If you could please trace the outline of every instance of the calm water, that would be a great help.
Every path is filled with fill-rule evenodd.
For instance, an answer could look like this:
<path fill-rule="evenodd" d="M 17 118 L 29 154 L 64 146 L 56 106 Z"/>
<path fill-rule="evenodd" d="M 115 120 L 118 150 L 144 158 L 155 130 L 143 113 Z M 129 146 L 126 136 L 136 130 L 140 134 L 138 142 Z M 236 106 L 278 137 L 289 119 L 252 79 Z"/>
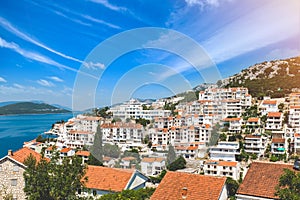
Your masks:
<path fill-rule="evenodd" d="M 34 139 L 40 134 L 50 129 L 53 123 L 62 120 L 66 121 L 73 116 L 72 112 L 67 114 L 52 114 L 30 115 L 18 115 L 4 116 L 0 116 L 0 159 L 7 154 L 8 149 L 16 150 L 22 147 L 24 141 L 28 141 Z"/>

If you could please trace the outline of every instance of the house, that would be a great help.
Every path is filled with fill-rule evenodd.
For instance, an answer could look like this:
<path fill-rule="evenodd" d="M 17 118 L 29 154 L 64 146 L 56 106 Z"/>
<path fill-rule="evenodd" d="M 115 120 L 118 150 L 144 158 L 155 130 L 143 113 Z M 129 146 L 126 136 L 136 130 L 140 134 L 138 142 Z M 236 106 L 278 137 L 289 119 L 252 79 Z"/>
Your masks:
<path fill-rule="evenodd" d="M 295 153 L 300 155 L 300 134 L 299 133 L 295 133 L 294 136 L 294 149 Z"/>
<path fill-rule="evenodd" d="M 250 167 L 245 177 L 236 194 L 237 200 L 261 200 L 280 199 L 275 196 L 275 187 L 278 185 L 280 176 L 282 175 L 285 169 L 293 169 L 293 165 L 287 164 L 283 164 L 264 162 L 253 162 Z"/>
<path fill-rule="evenodd" d="M 267 130 L 274 131 L 278 131 L 282 130 L 283 126 L 282 128 L 283 114 L 280 112 L 269 112 L 267 115 L 267 119 L 265 129 Z"/>
<path fill-rule="evenodd" d="M 237 133 L 241 132 L 242 124 L 243 124 L 243 120 L 240 118 L 226 118 L 222 120 L 226 123 L 229 123 L 228 131 L 231 133 Z"/>
<path fill-rule="evenodd" d="M 230 142 L 220 141 L 217 146 L 215 146 L 211 147 L 209 152 L 210 156 L 210 159 L 215 160 L 235 161 L 237 161 L 236 160 L 235 156 L 240 154 L 239 147 L 239 143 L 237 142 Z"/>
<path fill-rule="evenodd" d="M 42 156 L 38 153 L 26 147 L 24 147 L 16 152 L 12 152 L 11 150 L 8 151 L 8 155 L 0 159 L 0 181 L 1 179 L 0 191 L 2 190 L 5 185 L 5 187 L 6 191 L 13 194 L 13 199 L 25 199 L 26 197 L 25 192 L 24 194 L 23 188 L 25 187 L 25 183 L 24 179 L 23 174 L 26 168 L 25 164 L 24 166 L 24 160 L 31 155 L 38 161 L 42 160 Z"/>
<path fill-rule="evenodd" d="M 86 188 L 90 190 L 92 194 L 86 192 L 78 191 L 79 195 L 87 196 L 88 195 L 99 196 L 110 193 L 116 192 L 120 192 L 123 190 L 136 190 L 142 188 L 144 188 L 148 178 L 138 171 L 130 169 L 121 169 L 96 166 L 88 165 L 85 177 L 88 177 L 88 181 L 85 184 Z"/>
<path fill-rule="evenodd" d="M 287 148 L 286 142 L 284 138 L 274 138 L 272 139 L 271 148 L 271 153 L 275 155 L 282 155 L 286 152 Z"/>
<path fill-rule="evenodd" d="M 82 163 L 84 163 L 82 164 L 87 163 L 88 159 L 89 159 L 90 153 L 89 151 L 78 151 L 74 154 L 77 156 L 82 158 Z"/>
<path fill-rule="evenodd" d="M 128 169 L 132 167 L 133 167 L 132 162 L 136 161 L 138 159 L 134 157 L 129 156 L 131 157 L 125 157 L 121 159 L 120 166 L 125 169 L 127 168 Z"/>
<path fill-rule="evenodd" d="M 166 169 L 166 165 L 165 158 L 155 157 L 146 157 L 142 159 L 141 164 L 141 172 L 147 176 L 151 176 L 158 175 L 160 174 L 162 170 Z"/>
<path fill-rule="evenodd" d="M 240 171 L 240 166 L 238 162 L 232 161 L 220 161 L 212 160 L 209 160 L 205 161 L 203 169 L 204 171 L 204 175 L 220 176 L 229 177 L 235 180 L 237 180 L 239 179 Z"/>
<path fill-rule="evenodd" d="M 193 200 L 199 199 L 204 200 L 227 200 L 226 177 L 218 177 L 208 176 L 196 174 L 192 174 L 180 172 L 174 172 L 168 171 L 161 182 L 158 186 L 153 194 L 150 199 L 153 200 L 176 200 L 180 199 Z"/>
<path fill-rule="evenodd" d="M 290 126 L 290 127 L 294 128 L 298 128 L 299 130 L 300 126 L 300 105 L 298 106 L 290 106 L 289 113 L 288 123 Z"/>
<path fill-rule="evenodd" d="M 259 156 L 263 155 L 266 148 L 267 140 L 267 138 L 263 136 L 259 135 L 246 135 L 245 138 L 245 142 L 244 146 L 245 148 L 245 152 L 252 154 L 257 154 Z"/>
<path fill-rule="evenodd" d="M 275 100 L 265 99 L 267 100 L 263 100 L 261 104 L 259 106 L 259 110 L 261 111 L 261 115 L 266 115 L 270 112 L 278 112 L 278 102 Z"/>
<path fill-rule="evenodd" d="M 75 154 L 75 150 L 74 150 L 71 148 L 64 148 L 60 150 L 60 157 L 62 158 L 66 157 L 70 157 L 74 155 Z"/>
<path fill-rule="evenodd" d="M 255 132 L 256 133 L 260 133 L 261 122 L 260 118 L 255 117 L 252 117 L 248 118 L 248 119 L 246 123 L 246 127 L 251 130 Z"/>

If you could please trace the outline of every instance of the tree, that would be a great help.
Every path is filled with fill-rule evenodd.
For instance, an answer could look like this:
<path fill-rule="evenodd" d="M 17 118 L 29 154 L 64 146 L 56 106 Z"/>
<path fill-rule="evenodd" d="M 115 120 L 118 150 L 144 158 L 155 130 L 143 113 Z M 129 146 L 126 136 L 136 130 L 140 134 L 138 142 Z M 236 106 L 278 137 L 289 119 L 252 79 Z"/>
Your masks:
<path fill-rule="evenodd" d="M 102 139 L 103 135 L 102 130 L 100 124 L 97 126 L 97 130 L 94 138 L 94 142 L 91 148 L 91 154 L 102 163 L 103 163 L 103 147 L 102 143 L 103 143 Z"/>
<path fill-rule="evenodd" d="M 186 164 L 186 160 L 181 156 L 179 156 L 176 160 L 166 167 L 171 171 L 175 171 L 179 169 L 184 169 Z"/>
<path fill-rule="evenodd" d="M 220 138 L 219 136 L 220 141 L 226 141 L 227 139 L 227 135 L 224 133 L 220 134 Z"/>
<path fill-rule="evenodd" d="M 169 165 L 175 161 L 176 159 L 176 155 L 174 147 L 171 145 L 170 144 L 168 148 L 167 161 L 167 165 Z"/>
<path fill-rule="evenodd" d="M 227 177 L 226 181 L 226 185 L 229 197 L 234 197 L 239 187 L 239 183 L 231 178 L 229 177 Z"/>
<path fill-rule="evenodd" d="M 300 198 L 300 174 L 299 172 L 297 173 L 294 171 L 288 169 L 284 169 L 284 173 L 281 176 L 279 180 L 279 184 L 276 186 L 276 190 L 275 195 L 279 196 L 281 200 L 299 200 Z"/>
<path fill-rule="evenodd" d="M 99 200 L 110 200 L 114 199 L 115 200 L 142 200 L 149 199 L 154 192 L 156 190 L 153 188 L 144 188 L 146 189 L 130 190 L 123 190 L 122 192 L 116 193 L 104 194 L 106 195 L 101 196 Z"/>
<path fill-rule="evenodd" d="M 117 145 L 105 144 L 103 147 L 103 155 L 110 157 L 117 158 L 120 156 L 120 150 L 118 146 Z"/>
<path fill-rule="evenodd" d="M 90 154 L 88 158 L 87 164 L 90 165 L 99 166 L 103 166 L 103 163 L 93 156 L 93 154 Z"/>
<path fill-rule="evenodd" d="M 156 177 L 151 176 L 149 177 L 152 183 L 157 184 L 155 183 L 160 183 L 162 179 L 163 179 L 167 172 L 166 170 L 162 170 L 162 172 Z"/>
<path fill-rule="evenodd" d="M 44 158 L 42 158 L 39 162 L 31 155 L 23 162 L 27 167 L 23 175 L 25 183 L 24 191 L 29 200 L 35 200 L 56 200 L 75 199 L 77 198 L 76 194 L 78 189 L 84 187 L 85 180 L 81 180 L 85 176 L 86 166 L 81 164 L 82 163 L 82 159 L 76 156 L 70 157 L 66 157 L 62 159 L 59 156 L 59 152 L 54 150 L 50 161 Z"/>

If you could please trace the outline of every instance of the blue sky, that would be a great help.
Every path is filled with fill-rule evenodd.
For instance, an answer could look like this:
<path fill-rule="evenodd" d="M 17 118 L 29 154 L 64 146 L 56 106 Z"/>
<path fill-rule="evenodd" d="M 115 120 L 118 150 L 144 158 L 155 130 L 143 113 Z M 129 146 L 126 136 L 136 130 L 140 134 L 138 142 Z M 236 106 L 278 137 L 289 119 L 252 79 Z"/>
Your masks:
<path fill-rule="evenodd" d="M 92 105 L 101 106 L 124 101 L 131 97 L 146 98 L 158 98 L 172 95 L 191 88 L 205 81 L 210 82 L 232 75 L 249 66 L 262 61 L 292 57 L 300 55 L 300 1 L 296 0 L 283 1 L 279 0 L 129 0 L 118 1 L 114 0 L 69 0 L 59 1 L 13 0 L 9 1 L 1 0 L 0 12 L 0 101 L 29 100 L 42 100 L 49 103 L 58 104 L 79 109 L 85 109 Z M 132 44 L 138 44 L 141 48 L 122 52 L 121 50 Z M 116 57 L 110 62 L 104 60 L 115 53 Z M 153 27 L 156 32 L 151 32 L 147 27 Z M 197 45 L 193 46 L 190 41 L 194 41 Z"/>

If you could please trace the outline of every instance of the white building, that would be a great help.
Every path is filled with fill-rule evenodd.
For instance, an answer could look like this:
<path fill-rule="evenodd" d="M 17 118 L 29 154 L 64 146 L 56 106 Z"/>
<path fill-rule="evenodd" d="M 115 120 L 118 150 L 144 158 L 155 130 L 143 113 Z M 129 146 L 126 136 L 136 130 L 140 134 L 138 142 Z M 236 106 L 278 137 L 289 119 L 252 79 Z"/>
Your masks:
<path fill-rule="evenodd" d="M 294 146 L 295 152 L 296 154 L 300 154 L 300 134 L 296 133 L 295 135 L 294 133 Z"/>
<path fill-rule="evenodd" d="M 267 138 L 263 136 L 259 135 L 249 135 L 245 136 L 245 143 L 244 148 L 245 146 L 245 152 L 252 154 L 257 154 L 259 156 L 263 155 L 266 148 Z"/>
<path fill-rule="evenodd" d="M 122 143 L 141 143 L 144 136 L 144 130 L 143 126 L 139 124 L 133 123 L 115 122 L 117 123 L 105 123 L 101 125 L 103 136 L 102 135 L 103 142 Z"/>
<path fill-rule="evenodd" d="M 130 118 L 136 119 L 143 118 L 148 120 L 152 120 L 156 117 L 166 117 L 170 116 L 171 112 L 170 110 L 154 109 L 156 110 L 143 110 L 143 108 L 142 103 L 134 99 L 131 99 L 130 101 L 121 105 L 115 106 L 108 110 L 108 112 L 111 112 L 115 118 L 120 118 L 124 120 L 127 119 L 132 119 Z"/>
<path fill-rule="evenodd" d="M 289 112 L 289 116 L 288 123 L 290 127 L 295 128 L 300 128 L 300 106 L 290 106 Z"/>
<path fill-rule="evenodd" d="M 204 175 L 221 176 L 229 177 L 235 180 L 237 180 L 239 179 L 240 171 L 240 166 L 238 162 L 234 161 L 224 161 L 210 160 L 205 161 L 203 168 L 204 174 Z"/>
<path fill-rule="evenodd" d="M 226 118 L 223 120 L 226 124 L 226 122 L 229 123 L 228 131 L 231 133 L 237 133 L 241 132 L 242 127 L 243 123 L 243 122 L 242 118 Z"/>
<path fill-rule="evenodd" d="M 272 139 L 271 148 L 271 153 L 275 155 L 282 155 L 286 152 L 287 148 L 286 140 L 283 138 L 274 138 Z"/>
<path fill-rule="evenodd" d="M 141 171 L 144 175 L 148 176 L 152 176 L 159 175 L 162 171 L 162 170 L 166 169 L 166 165 L 165 158 L 153 157 L 146 157 L 142 159 L 141 164 Z"/>
<path fill-rule="evenodd" d="M 210 147 L 210 151 L 209 152 L 211 161 L 212 160 L 219 160 L 232 161 L 236 161 L 236 160 L 235 156 L 240 154 L 239 147 L 239 143 L 237 142 L 230 142 L 220 141 L 217 146 Z"/>
<path fill-rule="evenodd" d="M 282 128 L 283 114 L 280 112 L 268 112 L 267 117 L 267 119 L 265 127 L 266 130 L 274 131 L 278 131 L 282 130 L 283 126 Z"/>
<path fill-rule="evenodd" d="M 263 100 L 259 106 L 259 110 L 260 110 L 262 115 L 266 115 L 270 112 L 278 112 L 278 102 L 275 100 Z"/>

